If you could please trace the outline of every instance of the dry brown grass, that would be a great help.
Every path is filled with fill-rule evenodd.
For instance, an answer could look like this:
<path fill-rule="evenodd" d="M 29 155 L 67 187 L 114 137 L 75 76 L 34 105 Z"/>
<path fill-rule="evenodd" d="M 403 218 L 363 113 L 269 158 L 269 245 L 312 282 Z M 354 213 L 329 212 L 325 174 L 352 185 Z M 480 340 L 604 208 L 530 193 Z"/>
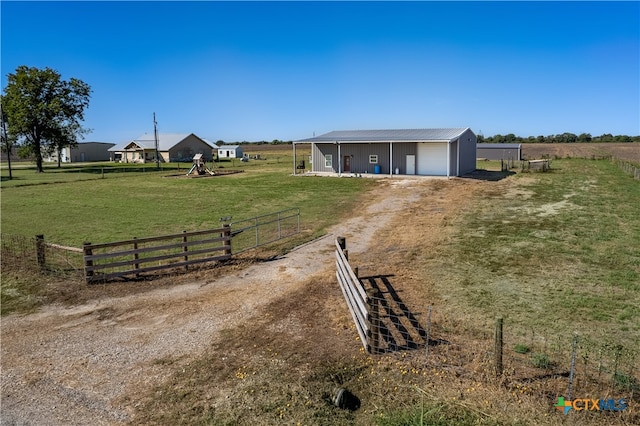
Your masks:
<path fill-rule="evenodd" d="M 636 143 L 577 143 L 555 144 L 531 144 L 527 143 L 522 145 L 523 158 L 532 159 L 542 158 L 546 156 L 550 158 L 601 158 L 607 156 L 612 156 L 618 159 L 629 161 L 640 164 L 640 144 Z"/>

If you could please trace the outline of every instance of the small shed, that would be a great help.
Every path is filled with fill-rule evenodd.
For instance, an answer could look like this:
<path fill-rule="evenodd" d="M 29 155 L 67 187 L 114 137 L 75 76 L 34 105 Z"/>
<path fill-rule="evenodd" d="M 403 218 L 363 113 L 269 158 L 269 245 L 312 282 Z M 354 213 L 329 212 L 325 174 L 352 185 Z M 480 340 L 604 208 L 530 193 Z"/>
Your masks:
<path fill-rule="evenodd" d="M 478 143 L 476 150 L 476 155 L 478 159 L 497 160 L 509 160 L 520 161 L 522 158 L 522 144 L 496 143 Z"/>
<path fill-rule="evenodd" d="M 237 158 L 243 158 L 243 151 L 241 146 L 237 145 L 222 145 L 218 147 L 218 160 Z"/>

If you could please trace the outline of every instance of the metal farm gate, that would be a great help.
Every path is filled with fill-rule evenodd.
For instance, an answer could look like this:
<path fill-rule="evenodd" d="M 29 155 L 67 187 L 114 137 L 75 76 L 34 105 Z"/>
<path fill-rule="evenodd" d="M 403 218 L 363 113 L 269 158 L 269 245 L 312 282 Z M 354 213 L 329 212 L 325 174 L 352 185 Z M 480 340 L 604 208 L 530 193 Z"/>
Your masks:
<path fill-rule="evenodd" d="M 280 240 L 300 233 L 300 208 L 292 208 L 280 211 L 230 223 L 232 239 L 232 253 L 235 254 Z"/>

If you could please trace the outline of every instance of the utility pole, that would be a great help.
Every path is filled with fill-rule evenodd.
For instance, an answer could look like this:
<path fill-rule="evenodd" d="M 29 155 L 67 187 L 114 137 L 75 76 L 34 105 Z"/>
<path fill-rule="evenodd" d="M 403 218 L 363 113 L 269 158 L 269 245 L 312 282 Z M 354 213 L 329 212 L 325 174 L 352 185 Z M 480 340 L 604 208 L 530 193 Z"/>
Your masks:
<path fill-rule="evenodd" d="M 155 112 L 153 113 L 154 129 L 155 149 L 155 153 L 156 167 L 158 171 L 160 169 L 159 160 L 159 149 L 158 151 L 159 145 L 157 127 Z"/>

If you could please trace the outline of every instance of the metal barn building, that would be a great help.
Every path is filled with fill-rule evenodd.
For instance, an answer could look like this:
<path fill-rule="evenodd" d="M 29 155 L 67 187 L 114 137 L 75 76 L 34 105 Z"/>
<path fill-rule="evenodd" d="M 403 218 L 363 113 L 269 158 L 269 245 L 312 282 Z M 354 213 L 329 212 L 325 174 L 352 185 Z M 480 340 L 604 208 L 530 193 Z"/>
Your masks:
<path fill-rule="evenodd" d="M 311 143 L 311 171 L 318 173 L 350 173 L 389 174 L 439 176 L 461 176 L 476 169 L 476 147 L 477 137 L 470 128 L 442 128 L 436 129 L 361 130 L 334 131 L 315 137 L 293 142 L 294 158 L 297 144 Z"/>
<path fill-rule="evenodd" d="M 522 158 L 522 144 L 494 143 L 482 143 L 477 145 L 477 158 L 491 160 L 513 160 L 520 161 Z"/>

